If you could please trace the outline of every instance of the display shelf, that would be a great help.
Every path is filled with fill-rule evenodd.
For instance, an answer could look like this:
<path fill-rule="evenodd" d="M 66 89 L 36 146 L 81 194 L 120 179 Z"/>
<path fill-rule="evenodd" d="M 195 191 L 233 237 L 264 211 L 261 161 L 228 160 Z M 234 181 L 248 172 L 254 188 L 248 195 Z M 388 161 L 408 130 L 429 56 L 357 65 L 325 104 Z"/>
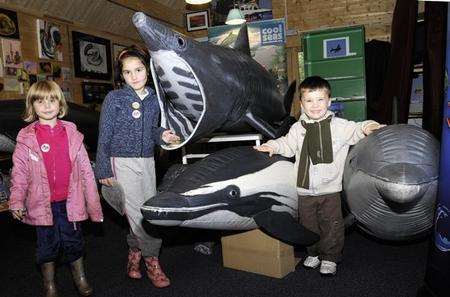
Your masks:
<path fill-rule="evenodd" d="M 226 135 L 219 135 L 213 136 L 209 138 L 203 138 L 196 143 L 212 143 L 227 142 L 250 141 L 255 141 L 255 145 L 260 145 L 262 138 L 262 134 L 248 134 Z M 197 153 L 193 154 L 186 154 L 186 148 L 182 146 L 182 164 L 188 164 L 188 159 L 193 158 L 204 158 L 210 154 L 201 154 Z"/>

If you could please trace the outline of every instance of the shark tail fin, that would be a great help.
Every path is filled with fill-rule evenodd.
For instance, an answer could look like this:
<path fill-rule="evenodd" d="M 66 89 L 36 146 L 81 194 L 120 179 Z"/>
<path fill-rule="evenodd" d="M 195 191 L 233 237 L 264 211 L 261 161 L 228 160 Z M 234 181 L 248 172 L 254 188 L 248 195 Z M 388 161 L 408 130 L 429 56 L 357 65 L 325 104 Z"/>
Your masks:
<path fill-rule="evenodd" d="M 254 219 L 256 223 L 262 231 L 282 241 L 290 244 L 305 245 L 305 246 L 313 244 L 320 239 L 319 235 L 309 230 L 300 224 L 287 212 L 278 212 L 270 210 L 267 210 L 256 215 Z"/>

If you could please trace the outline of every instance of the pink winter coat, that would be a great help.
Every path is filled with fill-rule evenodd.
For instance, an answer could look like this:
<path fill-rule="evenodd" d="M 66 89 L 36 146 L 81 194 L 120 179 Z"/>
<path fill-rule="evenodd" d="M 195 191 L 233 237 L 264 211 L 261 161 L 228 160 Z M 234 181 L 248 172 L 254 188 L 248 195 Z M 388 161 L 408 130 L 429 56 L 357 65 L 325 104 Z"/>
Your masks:
<path fill-rule="evenodd" d="M 45 166 L 40 148 L 36 138 L 35 127 L 36 122 L 22 129 L 17 136 L 17 142 L 13 157 L 13 167 L 11 179 L 12 186 L 9 206 L 10 210 L 26 209 L 26 214 L 22 222 L 32 225 L 53 225 L 53 219 L 50 200 L 50 190 Z M 72 122 L 61 121 L 65 128 L 67 133 L 69 144 L 69 154 L 72 167 L 66 204 L 68 220 L 71 222 L 76 222 L 86 220 L 89 216 L 92 221 L 99 222 L 103 221 L 103 216 L 97 187 L 92 168 L 86 151 L 83 144 L 83 136 Z"/>

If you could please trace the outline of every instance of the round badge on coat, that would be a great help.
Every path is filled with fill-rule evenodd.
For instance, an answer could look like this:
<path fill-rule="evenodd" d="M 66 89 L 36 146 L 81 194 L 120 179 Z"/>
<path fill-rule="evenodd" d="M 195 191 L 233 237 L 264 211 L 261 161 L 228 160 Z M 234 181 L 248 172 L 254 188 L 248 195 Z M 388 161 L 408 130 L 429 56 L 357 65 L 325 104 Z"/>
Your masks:
<path fill-rule="evenodd" d="M 138 102 L 133 102 L 132 104 L 132 108 L 135 109 L 139 109 L 140 107 L 140 103 Z"/>
<path fill-rule="evenodd" d="M 132 117 L 136 119 L 140 118 L 141 114 L 142 113 L 138 110 L 134 110 L 132 113 Z"/>
<path fill-rule="evenodd" d="M 51 151 L 50 150 L 50 145 L 46 143 L 45 143 L 41 145 L 41 151 L 46 153 L 47 152 Z"/>

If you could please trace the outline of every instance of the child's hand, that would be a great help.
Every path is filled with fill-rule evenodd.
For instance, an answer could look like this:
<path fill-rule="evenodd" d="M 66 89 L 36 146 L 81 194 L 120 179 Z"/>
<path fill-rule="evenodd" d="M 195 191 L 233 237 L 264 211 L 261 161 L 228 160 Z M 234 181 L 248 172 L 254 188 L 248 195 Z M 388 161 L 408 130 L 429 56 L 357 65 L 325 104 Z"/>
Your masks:
<path fill-rule="evenodd" d="M 176 135 L 174 131 L 170 130 L 165 130 L 162 134 L 162 140 L 167 143 L 172 144 L 176 143 L 180 141 L 180 137 Z"/>
<path fill-rule="evenodd" d="M 103 185 L 110 186 L 112 186 L 114 182 L 114 178 L 113 177 L 109 177 L 111 178 L 99 179 L 99 183 Z"/>
<path fill-rule="evenodd" d="M 11 215 L 12 213 L 13 218 L 21 221 L 24 217 L 26 214 L 26 209 L 19 209 L 17 210 L 11 210 Z"/>
<path fill-rule="evenodd" d="M 256 150 L 261 152 L 265 152 L 269 153 L 269 157 L 271 157 L 274 153 L 274 149 L 271 147 L 267 145 L 263 145 L 265 144 L 258 146 L 256 146 L 252 147 Z"/>
<path fill-rule="evenodd" d="M 369 135 L 376 130 L 386 126 L 386 125 L 383 124 L 383 125 L 376 122 L 373 122 L 368 124 L 363 128 L 363 132 L 366 136 Z"/>

